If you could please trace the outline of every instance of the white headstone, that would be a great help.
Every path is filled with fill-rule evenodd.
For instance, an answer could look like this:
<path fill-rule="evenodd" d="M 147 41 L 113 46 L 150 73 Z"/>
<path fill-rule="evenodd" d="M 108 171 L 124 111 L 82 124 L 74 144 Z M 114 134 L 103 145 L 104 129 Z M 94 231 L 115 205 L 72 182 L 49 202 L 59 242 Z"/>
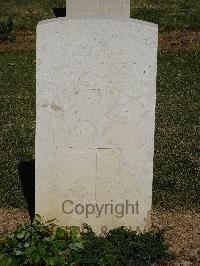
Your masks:
<path fill-rule="evenodd" d="M 48 218 L 56 218 L 62 224 L 81 226 L 82 223 L 88 223 L 98 233 L 120 226 L 126 226 L 134 230 L 138 229 L 143 230 L 150 226 L 150 214 L 152 198 L 155 111 L 156 89 L 157 47 L 158 32 L 157 25 L 127 18 L 89 17 L 75 17 L 53 19 L 40 22 L 37 29 L 37 102 L 36 143 L 36 212 Z"/>

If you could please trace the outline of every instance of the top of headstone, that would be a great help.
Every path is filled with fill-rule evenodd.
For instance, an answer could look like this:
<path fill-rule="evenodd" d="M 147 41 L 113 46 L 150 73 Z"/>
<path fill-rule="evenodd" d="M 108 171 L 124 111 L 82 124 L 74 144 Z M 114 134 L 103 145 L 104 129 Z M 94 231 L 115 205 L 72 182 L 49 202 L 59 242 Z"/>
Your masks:
<path fill-rule="evenodd" d="M 66 0 L 66 15 L 69 16 L 94 16 L 113 17 L 124 17 L 129 18 L 130 16 L 130 0 Z"/>

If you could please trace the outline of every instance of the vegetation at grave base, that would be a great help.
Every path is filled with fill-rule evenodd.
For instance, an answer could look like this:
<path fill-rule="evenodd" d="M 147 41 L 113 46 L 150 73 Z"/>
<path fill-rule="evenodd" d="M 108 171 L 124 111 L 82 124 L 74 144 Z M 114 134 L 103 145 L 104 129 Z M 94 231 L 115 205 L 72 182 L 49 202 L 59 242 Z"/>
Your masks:
<path fill-rule="evenodd" d="M 169 0 L 131 0 L 131 17 L 134 18 L 151 22 L 159 24 L 160 30 L 170 30 L 187 29 L 200 30 L 200 21 L 199 17 L 200 9 L 200 0 L 194 0 L 191 1 L 187 0 Z M 66 0 L 0 0 L 0 17 L 5 19 L 7 16 L 11 16 L 14 20 L 17 29 L 24 30 L 34 30 L 38 22 L 38 21 L 54 17 L 53 11 L 52 11 L 54 7 L 65 7 Z"/>
<path fill-rule="evenodd" d="M 68 229 L 64 227 L 55 227 L 52 221 L 44 223 L 40 217 L 41 216 L 37 216 L 31 225 L 30 223 L 20 225 L 16 232 L 3 238 L 0 243 L 0 265 L 67 265 L 72 265 L 78 261 L 79 257 L 79 249 L 83 249 L 83 242 L 82 238 L 78 235 L 77 228 Z"/>
<path fill-rule="evenodd" d="M 171 209 L 178 207 L 193 208 L 200 206 L 199 188 L 200 186 L 200 166 L 198 145 L 199 137 L 199 95 L 200 51 L 159 51 L 158 58 L 157 97 L 155 146 L 154 169 L 153 198 L 153 204 L 154 208 L 161 207 Z M 21 181 L 19 174 L 18 166 L 19 162 L 33 160 L 34 156 L 35 109 L 35 54 L 33 51 L 27 52 L 19 52 L 8 52 L 0 53 L 0 88 L 1 92 L 0 97 L 0 122 L 1 126 L 0 135 L 0 207 L 5 207 L 26 208 L 26 201 L 23 195 Z"/>
<path fill-rule="evenodd" d="M 12 33 L 13 29 L 13 22 L 11 18 L 8 18 L 8 20 L 2 21 L 0 21 L 0 40 L 2 41 L 9 40 L 13 42 L 14 40 L 15 42 L 15 37 Z"/>
<path fill-rule="evenodd" d="M 139 235 L 132 231 L 122 228 L 115 229 L 110 231 L 104 236 L 97 236 L 87 224 L 83 225 L 84 232 L 80 233 L 76 227 L 66 228 L 68 227 L 59 227 L 53 224 L 53 221 L 43 222 L 40 216 L 36 216 L 35 220 L 31 223 L 24 224 L 20 225 L 14 233 L 3 237 L 0 241 L 0 265 L 8 266 L 27 265 L 75 265 L 106 265 L 110 266 L 125 265 L 132 265 L 136 266 L 147 265 L 151 265 L 158 262 L 162 259 L 172 259 L 173 257 L 168 250 L 164 240 L 164 235 L 162 231 L 155 230 Z"/>

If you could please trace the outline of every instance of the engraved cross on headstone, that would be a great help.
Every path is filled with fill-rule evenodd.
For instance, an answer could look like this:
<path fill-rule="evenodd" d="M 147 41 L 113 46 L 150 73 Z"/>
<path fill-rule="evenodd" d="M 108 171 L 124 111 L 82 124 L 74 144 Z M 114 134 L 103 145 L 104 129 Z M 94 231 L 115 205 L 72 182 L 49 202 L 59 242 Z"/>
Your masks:
<path fill-rule="evenodd" d="M 130 0 L 67 0 L 66 5 L 66 12 L 67 16 L 92 16 L 111 17 L 130 17 Z"/>
<path fill-rule="evenodd" d="M 156 87 L 157 50 L 158 32 L 157 25 L 147 22 L 130 19 L 130 0 L 67 0 L 66 19 L 60 18 L 48 20 L 39 23 L 37 27 L 37 86 L 36 90 L 37 106 L 36 137 L 36 212 L 48 219 L 56 218 L 60 225 L 80 226 L 84 223 L 91 225 L 94 231 L 99 234 L 106 226 L 108 230 L 122 226 L 135 230 L 139 226 L 142 231 L 150 227 L 150 214 L 152 198 L 153 163 L 155 116 Z M 94 207 L 94 211 L 86 213 L 87 206 Z M 139 202 L 139 212 L 132 208 Z"/>

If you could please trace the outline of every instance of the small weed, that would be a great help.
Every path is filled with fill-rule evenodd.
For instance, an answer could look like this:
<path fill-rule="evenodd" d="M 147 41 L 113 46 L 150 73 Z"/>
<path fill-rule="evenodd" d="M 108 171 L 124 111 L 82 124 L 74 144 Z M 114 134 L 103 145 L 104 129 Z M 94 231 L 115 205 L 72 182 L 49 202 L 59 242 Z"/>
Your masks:
<path fill-rule="evenodd" d="M 14 24 L 11 18 L 7 18 L 9 19 L 6 21 L 0 21 L 0 40 L 4 41 L 7 40 L 14 42 L 15 41 L 15 37 L 12 33 L 13 29 L 13 24 Z"/>

